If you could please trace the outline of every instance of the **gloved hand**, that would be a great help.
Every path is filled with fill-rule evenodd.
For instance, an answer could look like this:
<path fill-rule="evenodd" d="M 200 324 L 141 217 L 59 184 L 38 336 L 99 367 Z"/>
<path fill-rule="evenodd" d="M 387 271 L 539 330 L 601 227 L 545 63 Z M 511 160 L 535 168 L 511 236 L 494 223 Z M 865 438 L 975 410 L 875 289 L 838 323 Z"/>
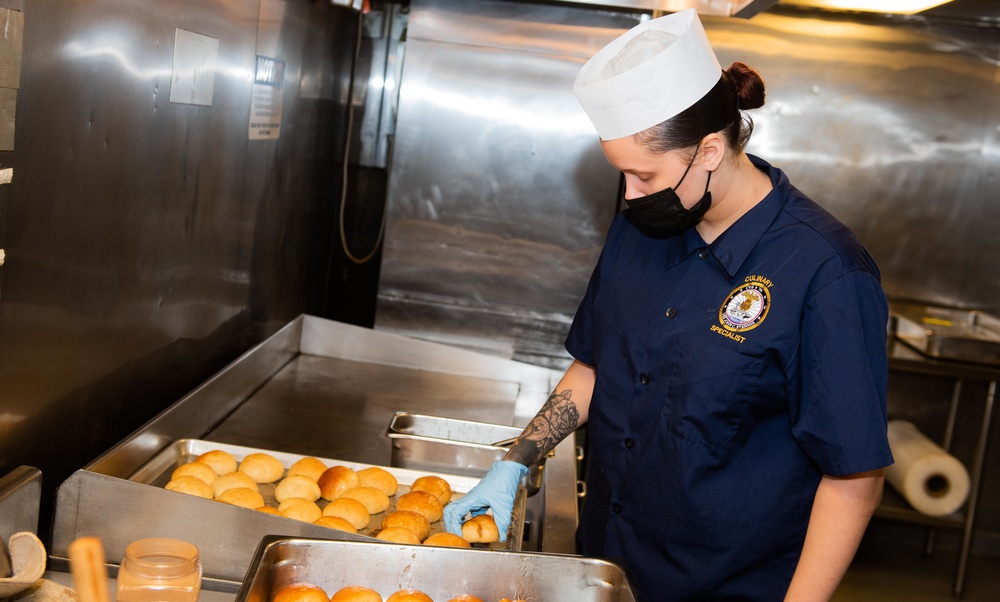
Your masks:
<path fill-rule="evenodd" d="M 444 523 L 448 532 L 461 536 L 463 523 L 467 514 L 476 515 L 484 513 L 487 508 L 492 508 L 493 516 L 499 532 L 500 542 L 505 541 L 511 521 L 514 499 L 520 479 L 529 471 L 527 467 L 519 463 L 511 461 L 497 461 L 491 467 L 486 475 L 464 496 L 444 507 Z"/>

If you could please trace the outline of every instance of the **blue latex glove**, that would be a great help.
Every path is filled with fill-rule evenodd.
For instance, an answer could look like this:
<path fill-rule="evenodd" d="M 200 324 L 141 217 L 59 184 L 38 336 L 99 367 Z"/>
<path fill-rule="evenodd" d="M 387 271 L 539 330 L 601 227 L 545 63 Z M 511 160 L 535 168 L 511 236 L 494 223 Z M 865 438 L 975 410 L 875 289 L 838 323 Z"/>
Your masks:
<path fill-rule="evenodd" d="M 485 512 L 487 508 L 492 508 L 493 516 L 499 532 L 500 542 L 505 541 L 511 521 L 514 500 L 520 479 L 529 472 L 527 467 L 519 463 L 511 461 L 498 461 L 493 464 L 486 475 L 464 496 L 444 507 L 444 521 L 446 530 L 461 537 L 462 525 L 468 515 L 476 516 Z"/>

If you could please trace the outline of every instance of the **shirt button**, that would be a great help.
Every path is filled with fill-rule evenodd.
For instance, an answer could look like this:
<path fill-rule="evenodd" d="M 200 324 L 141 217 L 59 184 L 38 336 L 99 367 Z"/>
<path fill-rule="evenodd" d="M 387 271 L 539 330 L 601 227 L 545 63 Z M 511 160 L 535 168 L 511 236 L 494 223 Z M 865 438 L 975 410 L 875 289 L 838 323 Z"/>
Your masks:
<path fill-rule="evenodd" d="M 706 248 L 704 248 L 698 251 L 698 257 L 701 259 L 706 259 L 709 255 L 710 251 Z"/>
<path fill-rule="evenodd" d="M 651 378 L 647 373 L 643 373 L 639 375 L 639 379 L 640 383 L 644 385 L 649 384 L 650 380 L 651 382 Z"/>
<path fill-rule="evenodd" d="M 622 507 L 620 504 L 616 503 L 612 505 L 612 509 L 615 514 L 620 514 L 622 511 Z"/>
<path fill-rule="evenodd" d="M 634 440 L 630 438 L 626 438 L 624 442 L 626 448 L 631 449 L 634 447 Z"/>
<path fill-rule="evenodd" d="M 665 316 L 669 319 L 671 319 L 675 317 L 677 312 L 675 308 L 667 308 L 665 312 Z"/>

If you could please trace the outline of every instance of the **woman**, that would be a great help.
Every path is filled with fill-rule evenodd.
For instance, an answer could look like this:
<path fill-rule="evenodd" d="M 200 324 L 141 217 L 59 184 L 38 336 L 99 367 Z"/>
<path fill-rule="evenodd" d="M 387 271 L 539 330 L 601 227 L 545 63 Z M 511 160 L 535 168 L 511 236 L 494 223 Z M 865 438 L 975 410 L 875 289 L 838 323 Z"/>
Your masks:
<path fill-rule="evenodd" d="M 627 569 L 643 600 L 829 600 L 848 566 L 881 494 L 883 468 L 893 462 L 886 438 L 886 303 L 874 262 L 851 231 L 792 186 L 782 171 L 743 151 L 752 127 L 740 111 L 763 106 L 765 86 L 757 73 L 739 62 L 722 72 L 694 11 L 685 11 L 638 25 L 597 54 L 582 70 L 574 90 L 597 129 L 608 161 L 624 175 L 626 209 L 616 217 L 565 346 L 574 359 L 558 386 L 509 451 L 468 495 L 446 508 L 446 526 L 459 533 L 463 516 L 490 508 L 505 532 L 518 480 L 530 466 L 583 423 L 589 424 L 588 494 L 577 534 L 578 553 L 617 561 Z"/>

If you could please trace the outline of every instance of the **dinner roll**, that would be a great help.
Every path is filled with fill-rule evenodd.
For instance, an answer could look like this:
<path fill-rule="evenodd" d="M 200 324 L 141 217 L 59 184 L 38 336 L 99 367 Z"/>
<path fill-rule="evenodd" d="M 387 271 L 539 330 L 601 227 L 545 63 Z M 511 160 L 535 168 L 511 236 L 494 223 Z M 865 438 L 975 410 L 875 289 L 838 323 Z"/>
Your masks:
<path fill-rule="evenodd" d="M 413 532 L 421 542 L 428 537 L 430 530 L 430 523 L 424 516 L 415 512 L 406 510 L 398 510 L 388 514 L 383 520 L 381 524 L 382 529 L 393 527 L 401 527 L 406 528 Z"/>
<path fill-rule="evenodd" d="M 213 499 L 214 495 L 213 488 L 197 477 L 185 475 L 171 480 L 166 484 L 165 488 L 169 490 L 197 496 L 208 499 Z"/>
<path fill-rule="evenodd" d="M 339 590 L 331 597 L 330 602 L 383 602 L 382 596 L 374 590 L 367 587 L 355 585 L 350 585 Z"/>
<path fill-rule="evenodd" d="M 473 543 L 491 543 L 499 540 L 499 532 L 493 516 L 488 514 L 481 514 L 463 523 L 462 528 L 462 537 L 466 540 Z"/>
<path fill-rule="evenodd" d="M 471 544 L 460 536 L 447 532 L 440 532 L 430 535 L 422 544 L 427 545 L 447 547 L 471 548 Z"/>
<path fill-rule="evenodd" d="M 298 583 L 300 584 L 293 584 L 282 587 L 273 598 L 271 602 L 330 602 L 323 588 L 310 584 Z"/>
<path fill-rule="evenodd" d="M 291 498 L 300 498 L 307 499 L 314 502 L 320 498 L 321 492 L 319 485 L 314 481 L 302 475 L 293 475 L 281 480 L 275 488 L 275 498 L 279 503 Z"/>
<path fill-rule="evenodd" d="M 432 598 L 426 594 L 418 590 L 412 589 L 404 589 L 396 592 L 389 596 L 385 602 L 433 602 Z"/>
<path fill-rule="evenodd" d="M 322 516 L 322 511 L 317 504 L 310 500 L 299 498 L 289 498 L 279 504 L 278 509 L 281 514 L 287 517 L 304 522 L 312 523 Z"/>
<path fill-rule="evenodd" d="M 215 500 L 250 509 L 255 509 L 264 505 L 265 503 L 262 497 L 257 490 L 241 487 L 226 488 Z"/>
<path fill-rule="evenodd" d="M 370 514 L 364 504 L 357 499 L 342 497 L 333 501 L 326 505 L 322 512 L 324 516 L 338 517 L 348 521 L 357 529 L 362 529 L 368 526 L 370 522 Z"/>
<path fill-rule="evenodd" d="M 338 465 L 329 468 L 322 473 L 318 481 L 321 491 L 322 498 L 326 500 L 331 501 L 341 496 L 344 491 L 360 486 L 359 479 L 355 471 L 349 467 Z"/>
<path fill-rule="evenodd" d="M 357 472 L 361 486 L 373 487 L 382 491 L 388 496 L 393 496 L 397 493 L 398 487 L 398 481 L 393 475 L 384 469 L 379 467 L 368 467 Z"/>
<path fill-rule="evenodd" d="M 266 505 L 255 508 L 255 510 L 262 513 L 275 515 L 280 516 L 284 516 L 280 511 L 273 507 L 267 506 Z"/>
<path fill-rule="evenodd" d="M 398 498 L 396 506 L 397 510 L 409 510 L 422 514 L 431 523 L 438 521 L 442 518 L 443 512 L 443 508 L 441 504 L 435 496 L 427 492 L 421 491 L 411 491 Z"/>
<path fill-rule="evenodd" d="M 476 596 L 468 594 L 462 594 L 451 599 L 447 602 L 484 602 L 484 600 Z"/>
<path fill-rule="evenodd" d="M 219 497 L 226 489 L 242 487 L 258 491 L 257 483 L 253 478 L 246 474 L 241 472 L 232 472 L 220 476 L 211 484 L 215 497 Z"/>
<path fill-rule="evenodd" d="M 284 467 L 278 459 L 266 453 L 252 453 L 247 455 L 239 465 L 238 470 L 249 475 L 258 483 L 272 483 L 281 478 L 284 473 Z"/>
<path fill-rule="evenodd" d="M 303 476 L 308 478 L 317 483 L 319 478 L 327 468 L 323 462 L 314 457 L 304 457 L 294 463 L 288 470 L 287 476 Z"/>
<path fill-rule="evenodd" d="M 437 476 L 422 476 L 414 481 L 410 488 L 410 491 L 424 491 L 430 493 L 436 497 L 443 507 L 450 501 L 452 494 L 450 486 L 446 480 Z"/>
<path fill-rule="evenodd" d="M 363 503 L 370 514 L 376 514 L 385 511 L 390 505 L 390 501 L 387 495 L 380 490 L 373 487 L 363 487 L 359 486 L 345 491 L 341 494 L 341 497 L 354 498 Z"/>
<path fill-rule="evenodd" d="M 408 529 L 401 527 L 391 527 L 381 530 L 376 534 L 376 538 L 380 540 L 394 543 L 419 545 L 420 541 L 414 533 Z"/>
<path fill-rule="evenodd" d="M 175 469 L 171 475 L 171 479 L 175 479 L 181 476 L 192 476 L 198 478 L 210 486 L 217 477 L 215 472 L 209 464 L 198 462 L 191 462 L 182 465 Z"/>
<path fill-rule="evenodd" d="M 350 533 L 358 533 L 357 529 L 347 520 L 336 516 L 321 516 L 320 518 L 313 522 L 313 524 Z"/>
<path fill-rule="evenodd" d="M 217 475 L 224 475 L 236 471 L 237 467 L 237 462 L 234 456 L 223 450 L 216 449 L 204 453 L 198 456 L 194 461 L 207 464 L 212 467 Z"/>

